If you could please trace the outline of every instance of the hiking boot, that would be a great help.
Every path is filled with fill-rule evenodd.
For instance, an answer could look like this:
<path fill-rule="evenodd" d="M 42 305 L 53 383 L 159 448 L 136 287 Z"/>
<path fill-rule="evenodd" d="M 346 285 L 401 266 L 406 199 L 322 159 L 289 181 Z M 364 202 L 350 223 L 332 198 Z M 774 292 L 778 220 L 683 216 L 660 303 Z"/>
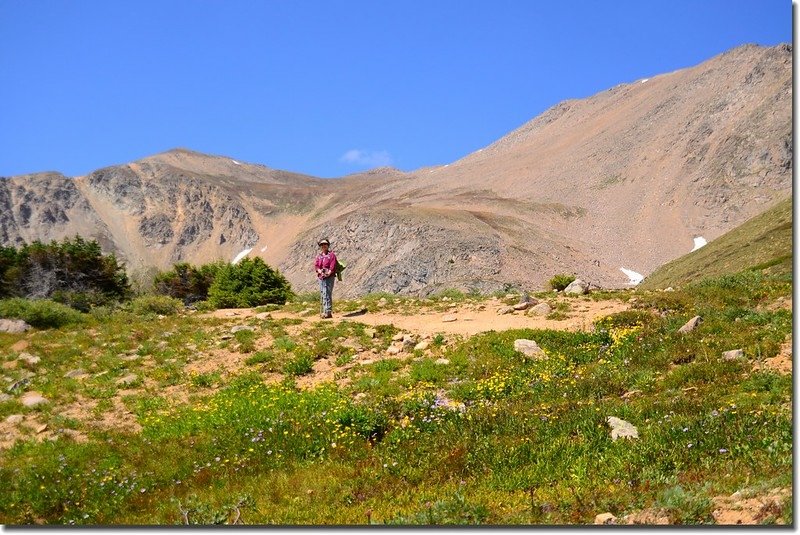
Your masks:
<path fill-rule="evenodd" d="M 330 311 L 322 316 L 324 320 L 325 319 L 330 319 L 332 318 L 332 314 Z"/>

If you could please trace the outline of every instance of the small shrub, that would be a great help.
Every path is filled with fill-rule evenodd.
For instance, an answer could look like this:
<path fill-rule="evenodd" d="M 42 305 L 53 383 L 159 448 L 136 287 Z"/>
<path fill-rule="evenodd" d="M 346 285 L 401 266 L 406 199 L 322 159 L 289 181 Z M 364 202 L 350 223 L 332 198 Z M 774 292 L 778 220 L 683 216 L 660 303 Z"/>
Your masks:
<path fill-rule="evenodd" d="M 264 363 L 271 363 L 274 359 L 274 355 L 270 352 L 262 350 L 254 353 L 245 360 L 246 365 L 252 365 Z"/>
<path fill-rule="evenodd" d="M 220 372 L 210 372 L 208 373 L 192 374 L 190 377 L 190 381 L 193 386 L 198 387 L 210 387 L 217 383 L 221 380 Z"/>
<path fill-rule="evenodd" d="M 551 278 L 548 282 L 552 290 L 562 291 L 571 283 L 575 280 L 575 276 L 571 275 L 563 274 L 558 274 Z"/>
<path fill-rule="evenodd" d="M 286 363 L 283 370 L 287 375 L 294 376 L 304 375 L 310 373 L 313 369 L 314 360 L 311 355 L 303 352 L 298 354 Z"/>
<path fill-rule="evenodd" d="M 157 274 L 154 278 L 153 283 L 154 288 L 157 293 L 180 299 L 187 305 L 199 301 L 207 299 L 210 288 L 214 281 L 217 274 L 226 263 L 220 261 L 196 267 L 186 263 L 176 263 L 171 270 Z"/>
<path fill-rule="evenodd" d="M 183 302 L 178 299 L 162 295 L 148 295 L 135 298 L 129 303 L 129 307 L 132 312 L 137 315 L 146 315 L 151 314 L 166 315 L 174 315 L 183 309 Z"/>
<path fill-rule="evenodd" d="M 83 314 L 65 305 L 49 300 L 30 300 L 19 298 L 0 300 L 0 317 L 4 318 L 21 319 L 34 327 L 41 328 L 56 328 L 66 325 L 84 322 Z"/>
<path fill-rule="evenodd" d="M 235 333 L 234 337 L 239 344 L 239 351 L 243 353 L 249 353 L 255 351 L 255 343 L 256 333 L 252 331 L 248 330 L 240 330 Z"/>
<path fill-rule="evenodd" d="M 209 289 L 209 302 L 217 308 L 253 307 L 271 303 L 278 304 L 283 304 L 293 295 L 289 283 L 281 273 L 268 265 L 259 257 L 251 259 L 246 257 L 237 264 L 227 264 L 220 268 L 213 283 Z"/>

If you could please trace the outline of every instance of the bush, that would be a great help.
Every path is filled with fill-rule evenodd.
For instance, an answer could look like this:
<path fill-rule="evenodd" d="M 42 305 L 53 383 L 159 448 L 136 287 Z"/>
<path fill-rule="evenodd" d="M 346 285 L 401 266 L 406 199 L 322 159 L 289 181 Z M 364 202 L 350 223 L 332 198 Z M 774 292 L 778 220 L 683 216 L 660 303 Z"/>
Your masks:
<path fill-rule="evenodd" d="M 37 328 L 55 328 L 70 324 L 82 323 L 84 316 L 79 312 L 65 305 L 49 300 L 30 300 L 19 298 L 0 300 L 0 318 L 7 318 L 20 319 Z"/>
<path fill-rule="evenodd" d="M 113 254 L 104 255 L 98 242 L 85 240 L 77 236 L 72 239 L 46 244 L 36 241 L 17 250 L 12 247 L 0 247 L 0 297 L 20 297 L 36 299 L 52 299 L 82 311 L 87 311 L 94 306 L 124 299 L 130 295 L 130 287 L 126 273 Z"/>
<path fill-rule="evenodd" d="M 552 290 L 563 291 L 566 287 L 576 279 L 576 277 L 572 275 L 562 274 L 558 274 L 549 280 L 549 284 Z"/>
<path fill-rule="evenodd" d="M 186 263 L 176 263 L 170 271 L 158 273 L 154 278 L 154 289 L 156 293 L 180 299 L 187 305 L 207 299 L 209 290 L 215 279 L 217 274 L 226 264 L 221 261 L 196 267 Z"/>
<path fill-rule="evenodd" d="M 130 309 L 134 314 L 139 315 L 157 314 L 162 315 L 174 315 L 184 308 L 181 300 L 166 296 L 160 295 L 149 295 L 135 298 L 128 305 Z"/>
<path fill-rule="evenodd" d="M 228 264 L 221 267 L 218 272 L 213 283 L 209 289 L 209 302 L 217 308 L 254 307 L 271 303 L 278 304 L 285 304 L 292 295 L 290 284 L 279 271 L 273 269 L 260 258 L 244 258 L 237 264 Z"/>

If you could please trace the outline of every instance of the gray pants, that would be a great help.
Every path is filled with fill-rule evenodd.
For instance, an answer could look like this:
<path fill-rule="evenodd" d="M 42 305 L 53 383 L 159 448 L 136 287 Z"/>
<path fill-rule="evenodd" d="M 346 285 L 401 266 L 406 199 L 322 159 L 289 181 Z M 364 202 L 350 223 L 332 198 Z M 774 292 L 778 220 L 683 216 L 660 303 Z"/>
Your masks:
<path fill-rule="evenodd" d="M 326 315 L 332 313 L 332 295 L 335 278 L 333 275 L 324 279 L 320 279 L 320 288 L 322 308 L 322 314 Z"/>

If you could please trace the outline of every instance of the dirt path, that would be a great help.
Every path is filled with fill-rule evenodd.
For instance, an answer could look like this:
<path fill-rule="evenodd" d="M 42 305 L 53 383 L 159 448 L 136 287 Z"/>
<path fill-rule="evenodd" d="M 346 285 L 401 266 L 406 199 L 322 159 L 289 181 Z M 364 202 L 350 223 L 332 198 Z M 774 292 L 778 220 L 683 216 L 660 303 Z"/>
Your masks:
<path fill-rule="evenodd" d="M 496 310 L 504 304 L 500 301 L 492 300 L 482 303 L 485 308 L 480 311 L 479 306 L 469 304 L 457 306 L 445 312 L 422 309 L 418 313 L 408 315 L 394 312 L 368 312 L 362 315 L 346 318 L 340 313 L 335 313 L 333 320 L 323 320 L 315 316 L 302 316 L 298 313 L 279 311 L 268 313 L 273 319 L 299 318 L 311 323 L 351 321 L 372 325 L 391 324 L 402 330 L 423 335 L 432 335 L 437 333 L 454 334 L 469 336 L 483 332 L 524 328 L 565 330 L 574 331 L 591 329 L 592 322 L 599 317 L 629 309 L 626 303 L 614 300 L 604 301 L 571 300 L 571 309 L 564 320 L 549 320 L 542 316 L 528 316 L 522 311 L 501 315 Z M 247 318 L 256 315 L 254 309 L 220 309 L 208 314 L 209 317 L 224 318 Z M 455 317 L 455 321 L 443 321 L 448 317 Z"/>

